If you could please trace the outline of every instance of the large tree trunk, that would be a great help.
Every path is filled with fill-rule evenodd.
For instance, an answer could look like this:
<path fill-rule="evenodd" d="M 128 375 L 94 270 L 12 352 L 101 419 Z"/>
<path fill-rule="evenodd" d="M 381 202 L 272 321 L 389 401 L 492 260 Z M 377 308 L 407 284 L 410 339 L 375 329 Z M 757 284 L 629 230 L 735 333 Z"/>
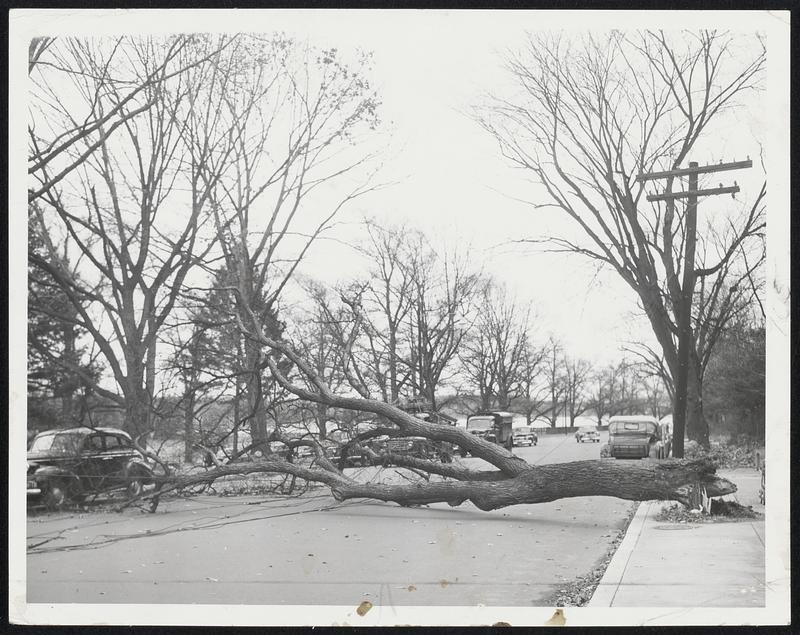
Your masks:
<path fill-rule="evenodd" d="M 148 396 L 146 390 L 141 387 L 135 387 L 126 395 L 125 404 L 125 428 L 133 438 L 137 440 L 144 435 L 151 432 L 150 425 L 150 406 Z"/>
<path fill-rule="evenodd" d="M 61 401 L 61 420 L 67 426 L 73 422 L 74 410 L 74 395 L 77 388 L 77 382 L 71 379 L 65 379 L 60 382 L 59 390 L 59 394 Z M 64 358 L 72 362 L 79 362 L 78 357 L 76 354 L 76 336 L 74 324 L 67 322 L 62 326 L 62 333 L 64 349 Z M 69 313 L 75 313 L 73 310 Z"/>
<path fill-rule="evenodd" d="M 241 414 L 240 411 L 240 405 L 241 393 L 240 388 L 239 379 L 237 376 L 236 381 L 234 403 L 234 415 L 233 420 L 232 443 L 233 445 L 232 450 L 234 455 L 237 455 L 239 449 L 238 438 L 240 419 Z"/>
<path fill-rule="evenodd" d="M 484 512 L 513 505 L 550 502 L 564 498 L 587 496 L 609 496 L 629 500 L 673 500 L 689 505 L 693 493 L 697 487 L 704 487 L 709 498 L 737 492 L 736 485 L 716 475 L 713 463 L 706 459 L 686 460 L 634 461 L 595 460 L 528 467 L 514 477 L 506 478 L 496 472 L 470 472 L 458 467 L 440 466 L 442 472 L 469 477 L 475 480 L 448 480 L 393 484 L 360 483 L 338 472 L 299 465 L 276 459 L 268 459 L 253 463 L 224 465 L 208 472 L 170 478 L 161 489 L 161 493 L 212 481 L 223 476 L 250 473 L 286 473 L 308 480 L 327 484 L 336 500 L 363 498 L 394 502 L 404 506 L 445 502 L 454 507 L 469 501 Z"/>
<path fill-rule="evenodd" d="M 689 439 L 695 441 L 705 448 L 710 448 L 708 423 L 704 415 L 702 393 L 702 380 L 697 369 L 696 357 L 694 355 L 689 367 L 688 381 L 687 388 L 687 403 L 686 422 L 687 428 L 686 432 Z"/>
<path fill-rule="evenodd" d="M 396 336 L 397 326 L 389 316 L 389 340 L 388 344 L 389 354 L 389 395 L 392 403 L 397 404 L 399 397 L 398 372 L 397 367 L 398 363 L 397 346 L 397 338 Z M 387 291 L 386 301 L 388 306 L 389 299 Z"/>
<path fill-rule="evenodd" d="M 245 363 L 248 371 L 245 384 L 246 401 L 249 411 L 251 436 L 253 443 L 267 441 L 267 419 L 264 404 L 264 396 L 262 391 L 261 372 L 259 368 L 261 360 L 260 347 L 252 341 L 247 341 L 245 345 Z"/>
<path fill-rule="evenodd" d="M 156 356 L 157 338 L 153 337 L 147 348 L 145 356 L 145 384 L 146 402 L 148 405 L 146 417 L 146 427 L 148 432 L 154 431 L 156 426 L 156 420 L 153 405 L 153 401 L 155 394 L 156 366 Z M 153 333 L 155 329 L 152 314 L 148 319 L 148 332 Z"/>
<path fill-rule="evenodd" d="M 681 461 L 641 461 L 631 462 L 594 460 L 531 467 L 513 478 L 493 482 L 458 481 L 418 484 L 387 485 L 368 483 L 334 485 L 332 492 L 339 501 L 354 498 L 370 498 L 406 504 L 423 504 L 443 502 L 456 506 L 468 501 L 485 511 L 513 505 L 549 502 L 564 498 L 586 496 L 609 496 L 630 500 L 675 500 L 688 505 L 692 490 L 697 486 L 705 487 L 708 496 L 712 497 L 736 492 L 736 485 L 715 475 L 715 467 L 707 460 Z"/>

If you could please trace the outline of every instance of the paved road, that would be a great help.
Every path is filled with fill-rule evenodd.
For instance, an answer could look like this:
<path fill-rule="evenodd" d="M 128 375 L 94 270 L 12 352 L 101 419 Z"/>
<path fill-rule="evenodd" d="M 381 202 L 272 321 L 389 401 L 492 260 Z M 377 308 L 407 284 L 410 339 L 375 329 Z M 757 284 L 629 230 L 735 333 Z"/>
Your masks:
<path fill-rule="evenodd" d="M 412 509 L 375 502 L 350 501 L 339 505 L 322 492 L 312 496 L 264 501 L 257 497 L 200 497 L 163 504 L 155 515 L 132 510 L 121 513 L 32 515 L 28 520 L 27 592 L 31 603 L 153 603 L 357 605 L 365 599 L 377 605 L 448 605 L 541 606 L 563 583 L 589 571 L 602 558 L 632 504 L 621 500 L 599 497 L 563 500 L 539 505 L 522 505 L 487 513 L 466 505 L 454 509 L 442 504 Z M 514 449 L 532 463 L 549 463 L 598 457 L 600 444 L 576 444 L 573 437 L 542 436 L 538 447 Z"/>

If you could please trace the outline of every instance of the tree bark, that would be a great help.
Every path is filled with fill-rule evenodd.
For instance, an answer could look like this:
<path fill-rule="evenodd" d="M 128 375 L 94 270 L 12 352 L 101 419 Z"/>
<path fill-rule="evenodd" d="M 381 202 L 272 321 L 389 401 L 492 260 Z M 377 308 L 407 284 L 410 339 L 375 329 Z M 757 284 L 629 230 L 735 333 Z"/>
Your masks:
<path fill-rule="evenodd" d="M 134 387 L 129 393 L 125 395 L 125 428 L 134 439 L 138 439 L 145 434 L 151 432 L 149 425 L 150 413 L 150 408 L 148 396 L 144 387 Z"/>
<path fill-rule="evenodd" d="M 686 424 L 686 432 L 689 439 L 695 441 L 706 449 L 710 447 L 708 423 L 704 415 L 702 392 L 702 380 L 697 369 L 696 356 L 692 356 L 689 367 L 687 390 Z"/>
<path fill-rule="evenodd" d="M 594 460 L 529 467 L 512 478 L 506 478 L 500 473 L 463 473 L 482 480 L 447 480 L 394 484 L 359 483 L 335 470 L 307 467 L 277 459 L 270 459 L 248 464 L 226 464 L 208 472 L 167 479 L 158 492 L 163 495 L 167 491 L 211 482 L 223 476 L 253 473 L 282 473 L 329 485 L 335 500 L 342 501 L 359 497 L 397 503 L 404 506 L 445 502 L 454 507 L 469 501 L 484 512 L 513 505 L 550 502 L 565 498 L 587 496 L 609 496 L 629 500 L 674 500 L 689 506 L 692 492 L 698 485 L 704 487 L 709 498 L 737 492 L 736 484 L 715 475 L 715 465 L 707 459 L 684 460 L 634 461 Z"/>
<path fill-rule="evenodd" d="M 328 407 L 324 404 L 318 402 L 315 406 L 315 416 L 319 439 L 323 440 L 327 438 Z"/>
<path fill-rule="evenodd" d="M 73 422 L 74 406 L 74 395 L 78 384 L 71 378 L 60 382 L 59 390 L 61 399 L 61 416 L 63 424 L 69 424 Z M 75 362 L 79 361 L 76 354 L 76 336 L 74 324 L 65 322 L 62 328 L 62 333 L 64 348 L 63 354 L 65 358 Z"/>
<path fill-rule="evenodd" d="M 264 404 L 264 396 L 262 391 L 261 372 L 260 368 L 261 356 L 260 346 L 248 340 L 245 344 L 245 362 L 247 371 L 245 385 L 246 402 L 250 419 L 250 429 L 253 442 L 262 442 L 267 440 L 267 419 Z"/>
<path fill-rule="evenodd" d="M 157 338 L 152 336 L 146 350 L 145 381 L 145 388 L 148 406 L 146 416 L 146 426 L 148 431 L 154 431 L 156 426 L 156 421 L 153 408 L 151 407 L 155 393 L 156 363 L 156 354 Z M 150 316 L 147 322 L 149 334 L 155 334 L 154 318 Z"/>
<path fill-rule="evenodd" d="M 612 461 L 585 461 L 532 467 L 514 478 L 493 482 L 453 481 L 419 484 L 388 485 L 368 483 L 350 484 L 337 484 L 331 488 L 336 499 L 369 498 L 407 504 L 424 504 L 444 502 L 456 507 L 468 500 L 484 512 L 512 505 L 549 502 L 565 498 L 585 496 L 609 496 L 630 500 L 674 500 L 689 505 L 690 493 L 697 484 L 705 487 L 709 497 L 734 493 L 737 487 L 731 482 L 716 476 L 714 466 L 706 460 L 684 461 L 666 461 L 642 461 L 631 463 Z"/>
<path fill-rule="evenodd" d="M 194 445 L 193 438 L 193 417 L 195 405 L 195 392 L 193 388 L 190 388 L 185 396 L 184 417 L 184 459 L 186 463 L 192 463 Z"/>
<path fill-rule="evenodd" d="M 240 396 L 238 382 L 238 377 L 237 379 L 236 394 L 234 400 L 234 415 L 232 437 L 232 441 L 233 445 L 232 450 L 235 456 L 238 452 L 238 439 L 240 415 Z"/>

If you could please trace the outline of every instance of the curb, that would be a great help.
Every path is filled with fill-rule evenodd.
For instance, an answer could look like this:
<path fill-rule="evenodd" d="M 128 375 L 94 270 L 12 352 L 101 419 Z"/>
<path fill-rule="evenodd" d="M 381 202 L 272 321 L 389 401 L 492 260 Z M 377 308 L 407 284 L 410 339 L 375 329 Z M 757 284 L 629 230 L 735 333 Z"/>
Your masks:
<path fill-rule="evenodd" d="M 640 504 L 626 531 L 625 535 L 604 573 L 590 600 L 585 606 L 589 607 L 611 607 L 618 588 L 632 554 L 637 544 L 647 517 L 655 501 L 647 501 Z"/>

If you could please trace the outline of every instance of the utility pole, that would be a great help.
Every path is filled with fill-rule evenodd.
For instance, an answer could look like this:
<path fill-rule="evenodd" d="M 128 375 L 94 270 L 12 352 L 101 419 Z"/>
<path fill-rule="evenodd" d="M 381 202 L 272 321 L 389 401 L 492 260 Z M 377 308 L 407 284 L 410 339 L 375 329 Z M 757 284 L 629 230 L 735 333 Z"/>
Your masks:
<path fill-rule="evenodd" d="M 680 168 L 672 170 L 639 174 L 636 179 L 640 182 L 665 178 L 669 179 L 668 191 L 661 194 L 648 195 L 647 200 L 652 202 L 665 200 L 669 206 L 674 205 L 675 199 L 686 198 L 687 202 L 685 222 L 683 273 L 679 306 L 677 310 L 678 346 L 678 366 L 674 378 L 675 390 L 673 408 L 673 457 L 684 458 L 684 439 L 686 427 L 689 368 L 693 339 L 691 319 L 691 313 L 696 276 L 694 267 L 695 255 L 698 197 L 730 193 L 734 197 L 740 189 L 736 183 L 732 186 L 698 190 L 698 175 L 709 173 L 747 168 L 752 167 L 752 160 L 748 160 L 699 167 L 697 162 L 690 162 L 688 168 Z M 673 177 L 688 176 L 688 187 L 685 192 L 670 192 Z"/>

